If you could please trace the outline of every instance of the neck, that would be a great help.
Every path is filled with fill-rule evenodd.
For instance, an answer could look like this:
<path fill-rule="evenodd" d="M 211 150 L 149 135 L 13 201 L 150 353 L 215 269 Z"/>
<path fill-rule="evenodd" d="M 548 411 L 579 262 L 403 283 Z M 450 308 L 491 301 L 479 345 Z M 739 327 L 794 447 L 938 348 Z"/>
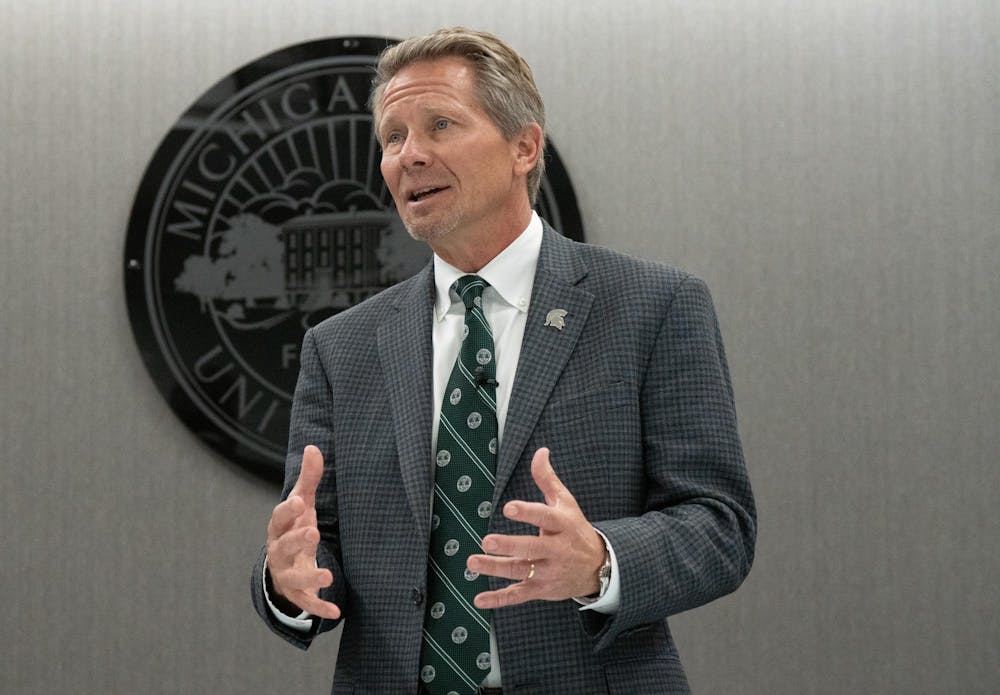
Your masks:
<path fill-rule="evenodd" d="M 454 267 L 467 273 L 476 273 L 491 261 L 512 243 L 527 227 L 530 221 L 532 212 L 530 205 L 526 204 L 522 210 L 510 215 L 498 225 L 483 225 L 468 233 L 459 233 L 459 229 L 443 238 L 429 242 L 434 253 Z"/>

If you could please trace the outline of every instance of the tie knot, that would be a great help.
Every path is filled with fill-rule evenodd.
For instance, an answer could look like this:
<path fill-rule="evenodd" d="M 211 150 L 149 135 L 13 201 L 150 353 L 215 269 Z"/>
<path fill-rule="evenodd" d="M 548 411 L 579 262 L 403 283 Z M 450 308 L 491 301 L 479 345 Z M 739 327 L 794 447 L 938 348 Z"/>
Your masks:
<path fill-rule="evenodd" d="M 482 293 L 488 284 L 485 280 L 477 275 L 464 275 L 457 280 L 454 285 L 456 291 L 462 300 L 467 310 L 471 310 L 474 306 L 480 306 Z"/>

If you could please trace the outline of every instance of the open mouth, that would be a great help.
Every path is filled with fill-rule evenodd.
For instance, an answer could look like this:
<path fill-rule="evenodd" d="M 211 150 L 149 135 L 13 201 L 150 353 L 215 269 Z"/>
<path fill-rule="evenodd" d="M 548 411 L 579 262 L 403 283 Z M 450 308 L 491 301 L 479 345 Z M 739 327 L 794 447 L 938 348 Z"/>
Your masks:
<path fill-rule="evenodd" d="M 447 187 L 427 187 L 429 188 L 424 188 L 413 191 L 410 195 L 410 202 L 418 202 L 427 198 L 445 189 Z"/>

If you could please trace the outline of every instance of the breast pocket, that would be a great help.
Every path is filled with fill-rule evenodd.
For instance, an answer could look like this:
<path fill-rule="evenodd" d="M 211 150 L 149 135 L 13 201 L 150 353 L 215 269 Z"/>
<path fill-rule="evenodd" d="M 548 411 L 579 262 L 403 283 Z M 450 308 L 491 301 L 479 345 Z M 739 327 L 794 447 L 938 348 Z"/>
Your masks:
<path fill-rule="evenodd" d="M 597 505 L 591 509 L 596 512 L 608 502 L 610 491 L 632 488 L 642 474 L 641 449 L 641 428 L 638 403 L 633 390 L 626 381 L 617 382 L 550 402 L 539 421 L 533 440 L 535 448 L 544 446 L 550 449 L 553 466 L 562 481 L 584 506 Z"/>
<path fill-rule="evenodd" d="M 592 418 L 599 418 L 602 414 L 612 416 L 620 415 L 634 400 L 624 379 L 589 389 L 578 393 L 573 393 L 553 399 L 545 408 L 541 420 L 543 424 L 553 426 L 564 425 L 581 419 Z"/>

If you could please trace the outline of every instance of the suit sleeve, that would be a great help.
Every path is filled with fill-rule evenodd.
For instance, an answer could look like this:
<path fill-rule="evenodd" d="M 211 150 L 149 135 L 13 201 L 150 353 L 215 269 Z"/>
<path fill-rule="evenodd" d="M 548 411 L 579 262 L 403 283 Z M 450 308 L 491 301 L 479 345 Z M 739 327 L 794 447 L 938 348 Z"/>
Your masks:
<path fill-rule="evenodd" d="M 737 589 L 751 568 L 756 536 L 756 513 L 739 438 L 733 394 L 718 323 L 708 288 L 698 278 L 688 277 L 681 282 L 667 304 L 639 390 L 642 431 L 642 452 L 647 496 L 642 516 L 603 521 L 593 524 L 608 537 L 618 556 L 622 595 L 618 614 L 605 616 L 585 611 L 581 616 L 599 651 L 609 646 L 617 636 L 659 622 L 669 616 L 704 604 Z"/>
<path fill-rule="evenodd" d="M 331 419 L 333 404 L 330 383 L 323 366 L 314 334 L 311 330 L 304 337 L 301 355 L 300 370 L 293 401 L 282 500 L 286 499 L 298 478 L 303 450 L 307 444 L 315 444 L 324 455 L 324 472 L 316 496 L 317 516 L 321 540 L 317 550 L 317 564 L 332 571 L 334 584 L 320 591 L 320 598 L 335 603 L 343 608 L 346 589 L 343 583 L 340 558 L 339 525 L 336 491 L 336 477 Z M 306 633 L 285 625 L 276 619 L 268 607 L 261 580 L 266 552 L 266 546 L 260 552 L 251 577 L 251 592 L 255 609 L 273 631 L 296 647 L 307 649 L 316 635 L 334 628 L 340 621 L 312 617 L 312 629 Z"/>

